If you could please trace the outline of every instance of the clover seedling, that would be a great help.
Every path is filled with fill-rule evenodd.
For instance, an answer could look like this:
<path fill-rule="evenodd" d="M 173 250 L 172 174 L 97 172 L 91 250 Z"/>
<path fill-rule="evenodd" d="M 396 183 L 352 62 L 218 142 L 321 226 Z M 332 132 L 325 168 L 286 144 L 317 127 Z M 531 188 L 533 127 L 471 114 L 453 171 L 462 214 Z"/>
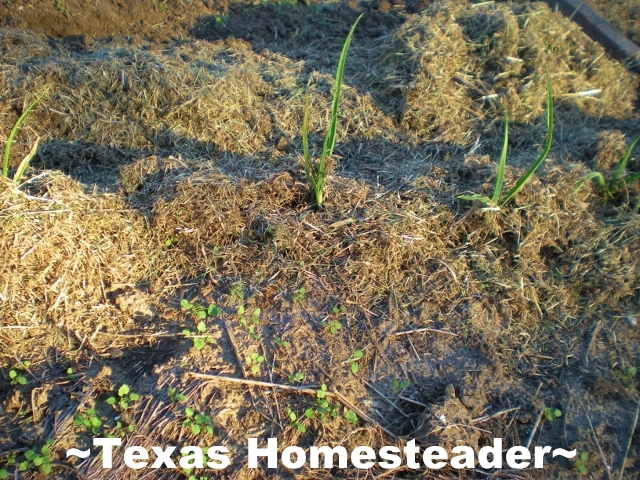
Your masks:
<path fill-rule="evenodd" d="M 215 343 L 214 337 L 206 336 L 207 327 L 204 321 L 200 321 L 196 327 L 198 332 L 193 332 L 185 328 L 182 332 L 186 337 L 191 337 L 193 342 L 193 346 L 198 350 L 202 350 L 207 342 L 211 344 Z"/>
<path fill-rule="evenodd" d="M 304 374 L 300 372 L 298 372 L 293 375 L 287 375 L 287 381 L 291 384 L 297 383 L 301 382 L 304 378 Z"/>
<path fill-rule="evenodd" d="M 356 414 L 351 410 L 350 409 L 345 412 L 345 417 L 349 423 L 356 425 L 358 421 L 358 418 Z"/>
<path fill-rule="evenodd" d="M 114 396 L 108 398 L 106 401 L 107 404 L 112 405 L 118 404 L 122 410 L 127 410 L 129 406 L 129 402 L 134 402 L 140 399 L 140 395 L 130 391 L 130 387 L 124 383 L 118 390 L 117 395 L 118 395 L 118 399 Z"/>
<path fill-rule="evenodd" d="M 293 303 L 295 304 L 304 302 L 306 293 L 306 289 L 303 287 L 298 290 L 294 291 L 293 296 Z"/>
<path fill-rule="evenodd" d="M 167 392 L 171 403 L 176 403 L 184 401 L 186 398 L 186 396 L 182 394 L 178 393 L 177 389 L 174 389 L 170 387 L 168 387 Z"/>
<path fill-rule="evenodd" d="M 259 325 L 259 316 L 261 312 L 261 308 L 255 308 L 252 313 L 250 317 L 247 317 L 244 305 L 240 305 L 237 309 L 237 313 L 239 317 L 239 322 L 248 332 L 249 337 L 253 340 L 260 340 L 260 334 L 255 331 L 256 326 Z"/>
<path fill-rule="evenodd" d="M 587 467 L 586 465 L 588 460 L 588 456 L 587 452 L 581 452 L 575 462 L 575 467 L 581 475 L 586 475 L 587 473 Z"/>
<path fill-rule="evenodd" d="M 182 299 L 180 303 L 183 308 L 189 313 L 202 320 L 206 319 L 208 317 L 217 317 L 219 314 L 219 308 L 214 304 L 210 304 L 207 308 L 197 303 L 192 303 L 185 299 Z"/>
<path fill-rule="evenodd" d="M 26 385 L 28 381 L 24 374 L 23 374 L 31 364 L 31 361 L 23 361 L 25 362 L 20 362 L 14 366 L 14 368 L 9 371 L 9 377 L 11 381 L 12 386 L 22 385 Z"/>
<path fill-rule="evenodd" d="M 286 341 L 283 341 L 282 338 L 277 336 L 274 340 L 276 344 L 278 347 L 286 349 L 287 348 L 290 346 L 290 343 Z"/>
<path fill-rule="evenodd" d="M 260 364 L 264 361 L 264 357 L 256 353 L 254 353 L 246 357 L 245 361 L 250 367 L 251 371 L 253 375 L 257 375 L 259 372 Z"/>
<path fill-rule="evenodd" d="M 193 434 L 197 435 L 201 433 L 207 433 L 213 436 L 213 429 L 211 420 L 209 416 L 200 413 L 196 413 L 194 409 L 190 407 L 185 407 L 185 414 L 188 418 L 183 422 L 183 426 L 190 429 Z"/>
<path fill-rule="evenodd" d="M 102 424 L 101 420 L 97 416 L 95 409 L 90 408 L 82 412 L 77 413 L 74 417 L 73 422 L 75 426 L 84 426 L 88 431 L 94 435 L 98 435 L 100 428 Z"/>
<path fill-rule="evenodd" d="M 350 369 L 353 374 L 357 374 L 359 370 L 359 364 L 357 363 L 363 356 L 363 352 L 360 350 L 356 350 L 348 361 L 350 364 Z"/>
<path fill-rule="evenodd" d="M 291 408 L 287 408 L 287 414 L 289 417 L 290 423 L 290 427 L 294 429 L 296 429 L 301 433 L 305 433 L 306 431 L 306 427 L 298 421 L 298 418 L 295 412 L 293 412 Z"/>
<path fill-rule="evenodd" d="M 407 380 L 400 381 L 394 378 L 393 383 L 393 388 L 392 390 L 394 395 L 398 395 L 401 391 L 410 386 L 410 382 Z"/>
<path fill-rule="evenodd" d="M 558 409 L 554 409 L 550 407 L 545 407 L 543 411 L 543 415 L 545 419 L 549 422 L 553 422 L 554 419 L 562 416 L 562 412 Z"/>

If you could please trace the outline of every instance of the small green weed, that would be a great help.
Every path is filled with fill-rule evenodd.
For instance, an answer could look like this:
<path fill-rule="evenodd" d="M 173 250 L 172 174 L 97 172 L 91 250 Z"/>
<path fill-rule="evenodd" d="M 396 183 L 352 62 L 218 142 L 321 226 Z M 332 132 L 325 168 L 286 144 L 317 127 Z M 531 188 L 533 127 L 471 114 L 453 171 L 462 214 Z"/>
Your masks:
<path fill-rule="evenodd" d="M 62 0 L 56 0 L 56 9 L 60 11 L 61 13 L 65 13 L 66 10 L 64 4 Z"/>
<path fill-rule="evenodd" d="M 287 408 L 287 414 L 289 418 L 290 423 L 290 427 L 297 430 L 301 433 L 305 433 L 306 432 L 306 428 L 304 424 L 300 423 L 297 416 L 295 412 L 293 412 L 291 408 Z"/>
<path fill-rule="evenodd" d="M 9 377 L 11 381 L 11 386 L 25 385 L 29 382 L 25 376 L 25 373 L 30 365 L 31 365 L 31 361 L 23 361 L 25 362 L 20 362 L 14 366 L 14 368 L 9 371 Z"/>
<path fill-rule="evenodd" d="M 457 196 L 458 199 L 469 201 L 478 201 L 486 208 L 494 210 L 498 210 L 506 205 L 524 186 L 546 158 L 549 152 L 551 146 L 553 135 L 554 116 L 553 97 L 551 82 L 549 75 L 547 71 L 546 123 L 547 129 L 547 134 L 542 151 L 536 160 L 526 173 L 521 176 L 520 178 L 502 200 L 499 199 L 502 191 L 508 146 L 508 118 L 505 118 L 505 123 L 502 149 L 497 172 L 493 193 L 491 198 L 479 194 L 461 195 Z"/>
<path fill-rule="evenodd" d="M 335 316 L 335 318 L 330 318 L 325 321 L 321 321 L 320 324 L 322 328 L 328 327 L 331 334 L 334 335 L 343 327 L 339 320 L 339 317 L 346 314 L 346 307 L 342 306 L 332 306 L 332 312 Z"/>
<path fill-rule="evenodd" d="M 163 244 L 165 248 L 166 249 L 170 249 L 176 246 L 179 242 L 179 238 L 177 237 L 172 237 L 164 240 Z"/>
<path fill-rule="evenodd" d="M 241 302 L 243 301 L 245 297 L 244 295 L 243 286 L 242 282 L 236 282 L 238 283 L 234 283 L 230 288 L 230 292 L 229 295 L 233 298 L 234 298 Z"/>
<path fill-rule="evenodd" d="M 30 112 L 40 101 L 50 88 L 48 86 L 23 112 L 16 122 L 9 135 L 5 149 L 2 173 L 4 177 L 8 177 L 8 169 L 11 149 L 14 138 L 22 124 Z M 20 184 L 23 175 L 30 162 L 35 155 L 36 154 L 39 140 L 39 137 L 34 144 L 29 154 L 23 159 L 14 175 L 13 181 L 16 186 Z"/>
<path fill-rule="evenodd" d="M 330 403 L 327 398 L 327 389 L 326 384 L 322 384 L 316 394 L 316 404 L 315 409 L 306 409 L 305 414 L 308 418 L 312 418 L 317 415 L 322 422 L 328 417 L 337 418 L 338 414 L 338 409 L 337 405 Z M 310 417 L 311 412 L 315 413 Z"/>
<path fill-rule="evenodd" d="M 208 434 L 213 435 L 213 431 L 212 422 L 209 416 L 200 413 L 196 413 L 194 409 L 190 407 L 185 407 L 185 414 L 187 418 L 183 423 L 183 426 L 190 429 L 192 433 L 196 435 L 208 433 Z"/>
<path fill-rule="evenodd" d="M 197 350 L 202 350 L 207 343 L 211 344 L 215 343 L 214 337 L 206 336 L 207 327 L 204 321 L 200 321 L 196 326 L 197 332 L 193 332 L 187 329 L 182 330 L 183 335 L 192 339 L 194 348 Z"/>
<path fill-rule="evenodd" d="M 286 349 L 287 348 L 290 346 L 290 343 L 286 341 L 282 340 L 282 338 L 277 336 L 274 339 L 275 344 L 280 348 Z"/>
<path fill-rule="evenodd" d="M 182 402 L 186 400 L 186 396 L 180 393 L 176 389 L 169 387 L 167 389 L 167 393 L 169 397 L 171 403 L 177 403 Z"/>
<path fill-rule="evenodd" d="M 289 384 L 300 383 L 304 378 L 304 374 L 300 372 L 296 372 L 295 374 L 291 375 L 287 374 L 287 380 Z"/>
<path fill-rule="evenodd" d="M 393 386 L 392 391 L 394 395 L 398 394 L 403 390 L 409 387 L 410 386 L 410 382 L 408 380 L 404 380 L 400 381 L 398 379 L 394 379 L 393 382 Z"/>
<path fill-rule="evenodd" d="M 128 425 L 120 421 L 116 421 L 116 425 L 112 427 L 107 435 L 106 434 L 107 438 L 124 438 L 127 434 L 132 433 L 136 430 L 134 424 L 130 424 Z"/>
<path fill-rule="evenodd" d="M 614 371 L 614 375 L 624 383 L 627 389 L 631 390 L 635 390 L 634 382 L 634 378 L 637 373 L 637 368 L 633 366 L 629 366 L 624 373 L 620 371 L 616 370 Z"/>
<path fill-rule="evenodd" d="M 293 302 L 294 304 L 301 303 L 305 301 L 306 290 L 303 286 L 301 288 L 293 292 Z"/>
<path fill-rule="evenodd" d="M 136 393 L 130 391 L 130 387 L 124 383 L 117 391 L 117 399 L 115 395 L 107 398 L 106 403 L 109 405 L 115 406 L 117 403 L 123 411 L 129 409 L 130 403 L 140 400 L 140 395 Z"/>
<path fill-rule="evenodd" d="M 555 418 L 559 418 L 563 415 L 562 414 L 561 410 L 552 408 L 553 407 L 545 407 L 543 411 L 543 417 L 547 422 L 551 423 Z"/>
<path fill-rule="evenodd" d="M 305 96 L 302 131 L 302 138 L 304 162 L 307 177 L 315 196 L 316 205 L 322 207 L 326 173 L 326 159 L 332 155 L 335 143 L 338 113 L 341 93 L 343 76 L 347 54 L 353 35 L 355 29 L 362 15 L 360 15 L 351 28 L 347 37 L 344 43 L 337 67 L 333 90 L 333 97 L 330 124 L 325 136 L 320 158 L 317 165 L 312 165 L 309 149 L 308 134 L 308 123 L 309 115 L 308 92 Z"/>
<path fill-rule="evenodd" d="M 27 449 L 22 456 L 22 458 L 19 462 L 16 454 L 8 455 L 5 460 L 7 465 L 17 465 L 18 470 L 21 472 L 25 472 L 33 468 L 39 469 L 42 474 L 49 475 L 52 469 L 51 464 L 52 457 L 51 448 L 53 441 L 52 439 L 46 441 L 44 445 L 39 449 Z M 0 479 L 8 479 L 11 474 L 4 468 L 0 470 Z M 16 473 L 16 478 L 18 478 Z"/>
<path fill-rule="evenodd" d="M 252 313 L 250 317 L 246 317 L 246 311 L 244 305 L 240 305 L 237 309 L 237 313 L 239 317 L 239 322 L 247 331 L 250 338 L 255 341 L 259 340 L 261 338 L 260 335 L 256 330 L 256 328 L 259 324 L 259 317 L 261 313 L 261 308 L 255 308 Z"/>
<path fill-rule="evenodd" d="M 363 354 L 362 350 L 355 350 L 352 356 L 348 361 L 350 365 L 350 369 L 353 374 L 357 374 L 359 370 L 359 366 L 358 361 L 363 358 Z"/>
<path fill-rule="evenodd" d="M 264 362 L 264 357 L 256 353 L 252 353 L 252 354 L 246 357 L 245 360 L 246 364 L 250 367 L 251 373 L 254 375 L 258 375 L 260 368 L 260 364 Z"/>
<path fill-rule="evenodd" d="M 586 475 L 588 472 L 587 468 L 588 454 L 587 452 L 581 452 L 576 460 L 575 459 L 574 465 L 577 471 L 582 475 Z"/>
<path fill-rule="evenodd" d="M 204 306 L 197 303 L 192 303 L 185 299 L 182 299 L 180 303 L 183 308 L 190 314 L 202 320 L 206 319 L 208 317 L 213 318 L 219 316 L 219 309 L 215 304 L 211 304 L 207 307 Z"/>
<path fill-rule="evenodd" d="M 102 426 L 102 422 L 99 418 L 94 408 L 88 408 L 82 412 L 78 412 L 74 417 L 73 422 L 76 427 L 84 426 L 87 431 L 94 435 L 98 435 Z"/>
<path fill-rule="evenodd" d="M 358 419 L 357 415 L 350 409 L 345 412 L 345 417 L 349 423 L 356 425 L 358 421 Z"/>
<path fill-rule="evenodd" d="M 592 180 L 596 180 L 597 185 L 601 195 L 606 200 L 613 197 L 615 193 L 624 188 L 624 186 L 636 180 L 640 179 L 640 172 L 628 174 L 625 178 L 623 175 L 634 148 L 640 140 L 640 133 L 630 144 L 624 155 L 613 174 L 610 180 L 606 183 L 604 176 L 599 172 L 593 172 L 587 175 L 574 189 L 574 193 L 578 191 L 583 187 L 585 183 Z"/>

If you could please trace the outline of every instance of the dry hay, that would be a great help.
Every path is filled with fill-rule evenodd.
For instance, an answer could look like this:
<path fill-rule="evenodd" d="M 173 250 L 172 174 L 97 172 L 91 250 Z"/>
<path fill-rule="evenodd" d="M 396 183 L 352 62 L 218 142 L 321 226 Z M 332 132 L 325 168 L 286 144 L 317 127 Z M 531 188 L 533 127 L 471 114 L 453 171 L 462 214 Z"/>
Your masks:
<path fill-rule="evenodd" d="M 217 437 L 241 457 L 246 436 L 278 436 L 283 444 L 382 445 L 393 442 L 374 426 L 351 428 L 343 417 L 314 426 L 313 440 L 289 427 L 285 408 L 303 412 L 309 398 L 195 381 L 188 371 L 219 372 L 236 377 L 249 376 L 243 356 L 262 351 L 268 359 L 259 376 L 277 382 L 303 371 L 306 383 L 327 383 L 392 431 L 450 445 L 462 438 L 437 428 L 442 411 L 469 426 L 481 420 L 487 408 L 520 407 L 510 420 L 529 431 L 534 410 L 567 401 L 565 391 L 573 389 L 603 421 L 626 426 L 631 392 L 619 379 L 623 366 L 638 363 L 637 330 L 627 328 L 623 319 L 638 312 L 640 229 L 637 183 L 605 205 L 590 187 L 573 194 L 573 187 L 589 170 L 569 162 L 576 147 L 591 168 L 610 168 L 637 121 L 631 112 L 633 80 L 604 55 L 590 66 L 586 56 L 602 52 L 543 7 L 494 5 L 473 7 L 437 3 L 428 8 L 433 17 L 411 16 L 395 35 L 373 43 L 387 43 L 386 59 L 397 71 L 388 84 L 413 85 L 403 126 L 386 114 L 381 91 L 364 91 L 346 85 L 337 151 L 346 157 L 335 162 L 322 211 L 310 206 L 297 150 L 303 90 L 311 76 L 312 126 L 319 141 L 330 99 L 330 78 L 270 50 L 257 53 L 244 41 L 197 42 L 146 49 L 120 45 L 103 47 L 80 57 L 31 34 L 2 29 L 3 55 L 1 131 L 6 135 L 24 98 L 53 82 L 54 88 L 23 129 L 14 154 L 18 158 L 38 135 L 50 135 L 40 155 L 47 166 L 61 166 L 71 174 L 47 170 L 17 191 L 3 180 L 0 191 L 0 319 L 3 366 L 14 366 L 16 358 L 31 359 L 45 400 L 12 390 L 3 379 L 1 442 L 34 442 L 52 432 L 60 449 L 84 438 L 71 424 L 75 411 L 97 404 L 127 381 L 146 398 L 125 416 L 137 429 L 125 442 L 180 444 L 199 441 L 183 429 L 183 406 L 169 404 L 166 386 L 180 387 L 194 406 L 213 417 Z M 558 135 L 553 164 L 527 184 L 511 207 L 499 213 L 468 209 L 453 200 L 460 191 L 489 192 L 495 165 L 486 154 L 436 147 L 430 142 L 467 143 L 493 128 L 483 123 L 502 116 L 498 108 L 485 108 L 472 89 L 453 78 L 460 72 L 489 93 L 496 93 L 517 122 L 532 122 L 541 114 L 544 67 L 554 75 L 559 122 L 580 118 L 585 129 Z M 182 297 L 220 305 L 222 318 L 206 322 L 215 344 L 198 351 L 179 332 L 196 324 L 178 305 Z M 250 339 L 237 320 L 238 299 L 230 295 L 230 286 L 242 282 L 247 308 L 261 307 L 260 341 Z M 15 411 L 32 409 L 56 421 L 27 431 L 12 428 Z M 394 398 L 393 379 L 411 379 L 408 395 L 428 408 L 397 399 L 395 408 L 381 397 Z M 533 135 L 514 128 L 512 150 L 516 158 L 528 158 Z M 321 326 L 337 304 L 347 307 L 342 330 L 334 336 Z M 506 415 L 481 426 L 517 444 Z M 509 66 L 500 59 L 519 53 L 524 62 L 512 76 L 488 81 Z M 567 33 L 561 48 L 548 56 L 541 47 L 557 29 Z M 600 86 L 611 74 L 599 99 L 561 95 Z M 365 351 L 358 376 L 351 374 L 346 363 L 356 348 Z M 231 478 L 264 478 L 273 472 L 249 472 L 240 460 Z M 77 466 L 95 479 L 106 475 L 92 459 Z M 111 191 L 78 183 L 74 176 L 104 182 Z M 614 452 L 614 435 L 600 431 L 601 441 Z M 63 373 L 70 364 L 82 377 L 66 381 Z M 554 444 L 558 431 L 548 426 L 542 439 Z M 585 439 L 569 429 L 568 442 L 579 446 Z M 519 171 L 510 167 L 504 182 L 512 186 Z M 306 472 L 287 475 L 330 477 L 330 472 Z M 293 294 L 304 286 L 305 302 L 293 302 Z M 289 350 L 275 346 L 276 335 L 291 343 Z M 432 114 L 435 128 L 417 123 Z M 590 114 L 607 120 L 604 127 L 590 121 Z M 422 328 L 436 329 L 401 336 L 397 333 Z M 608 333 L 588 338 L 596 325 Z M 490 60 L 479 66 L 477 48 Z M 571 422 L 586 425 L 574 409 Z M 468 435 L 473 444 L 489 437 Z M 584 372 L 598 380 L 581 382 Z M 532 47 L 522 55 L 521 41 Z"/>
<path fill-rule="evenodd" d="M 474 133 L 487 118 L 501 118 L 504 111 L 512 122 L 530 124 L 543 114 L 546 83 L 545 72 L 550 72 L 556 104 L 567 107 L 563 112 L 563 121 L 573 125 L 585 114 L 600 117 L 627 118 L 633 110 L 637 79 L 620 65 L 607 57 L 602 47 L 588 40 L 580 28 L 542 3 L 470 5 L 466 2 L 434 2 L 418 16 L 412 16 L 395 33 L 384 49 L 383 58 L 392 69 L 387 79 L 390 90 L 400 90 L 403 97 L 400 108 L 402 123 L 426 139 L 465 145 L 475 140 Z M 601 93 L 582 97 L 580 93 L 600 88 Z"/>

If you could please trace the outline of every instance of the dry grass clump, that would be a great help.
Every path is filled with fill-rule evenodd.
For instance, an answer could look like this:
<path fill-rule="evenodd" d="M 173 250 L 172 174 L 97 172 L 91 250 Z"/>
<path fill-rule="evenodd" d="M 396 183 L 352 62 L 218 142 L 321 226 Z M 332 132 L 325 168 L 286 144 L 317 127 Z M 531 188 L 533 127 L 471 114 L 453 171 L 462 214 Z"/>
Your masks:
<path fill-rule="evenodd" d="M 543 114 L 545 90 L 545 70 L 551 74 L 555 99 L 566 106 L 571 106 L 584 114 L 601 117 L 624 118 L 632 114 L 637 80 L 619 64 L 610 60 L 600 46 L 590 41 L 580 29 L 560 14 L 551 12 L 545 4 L 485 4 L 476 6 L 463 2 L 434 2 L 418 16 L 411 17 L 394 34 L 384 50 L 384 57 L 393 70 L 387 79 L 390 89 L 401 89 L 405 94 L 404 123 L 423 137 L 465 145 L 475 138 L 469 132 L 476 129 L 487 113 L 494 117 L 502 117 L 504 109 L 513 122 L 530 123 Z M 574 124 L 578 118 L 567 113 L 567 120 Z"/>
<path fill-rule="evenodd" d="M 637 44 L 640 44 L 640 1 L 636 0 L 589 0 L 587 3 L 591 6 L 613 25 Z"/>

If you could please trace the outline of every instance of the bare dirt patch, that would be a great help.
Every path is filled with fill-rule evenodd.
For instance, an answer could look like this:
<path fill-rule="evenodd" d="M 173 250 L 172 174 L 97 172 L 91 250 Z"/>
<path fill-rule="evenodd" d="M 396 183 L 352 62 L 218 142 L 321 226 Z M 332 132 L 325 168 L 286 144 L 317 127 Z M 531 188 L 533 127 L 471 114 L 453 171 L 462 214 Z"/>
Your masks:
<path fill-rule="evenodd" d="M 73 445 L 83 449 L 98 433 L 122 436 L 124 445 L 225 445 L 235 459 L 223 475 L 229 478 L 357 478 L 357 470 L 248 470 L 245 459 L 247 437 L 277 437 L 282 445 L 382 446 L 414 438 L 422 445 L 466 445 L 478 449 L 500 436 L 507 447 L 529 442 L 587 452 L 584 466 L 592 478 L 607 478 L 606 466 L 633 479 L 639 468 L 638 430 L 631 423 L 638 402 L 640 202 L 637 181 L 606 202 L 589 185 L 575 194 L 574 187 L 591 170 L 610 172 L 640 128 L 636 99 L 638 80 L 566 19 L 540 3 L 470 5 L 463 2 L 368 5 L 349 52 L 335 152 L 323 210 L 311 205 L 299 151 L 304 92 L 309 91 L 312 147 L 318 150 L 327 122 L 334 68 L 347 30 L 363 8 L 353 5 L 209 5 L 139 4 L 140 10 L 90 30 L 92 7 L 43 5 L 42 11 L 65 18 L 58 32 L 29 11 L 27 3 L 14 2 L 3 15 L 8 26 L 0 30 L 0 130 L 4 138 L 31 97 L 48 86 L 49 93 L 29 117 L 11 151 L 14 168 L 40 135 L 42 147 L 20 191 L 4 180 L 0 186 L 0 335 L 2 363 L 0 382 L 0 468 L 13 469 L 26 450 L 53 438 L 52 476 L 59 478 L 138 478 L 121 463 L 106 473 L 98 457 L 70 463 L 58 456 Z M 505 184 L 511 186 L 537 155 L 544 136 L 544 80 L 547 69 L 553 81 L 556 128 L 550 158 L 512 202 L 497 213 L 455 200 L 463 191 L 489 193 L 493 185 L 505 111 L 512 122 Z M 230 384 L 193 374 L 224 376 L 319 390 L 323 383 L 333 395 L 325 405 L 314 395 L 247 384 Z M 543 471 L 501 472 L 517 478 L 577 478 L 580 464 L 556 459 Z M 403 467 L 392 474 L 397 478 L 486 478 L 484 471 L 413 471 Z M 192 430 L 188 408 L 208 418 L 213 432 Z M 164 21 L 167 32 L 156 35 L 148 25 Z M 104 4 L 102 14 L 130 7 Z M 638 153 L 634 153 L 627 170 L 638 171 Z M 356 425 L 345 414 L 353 407 L 359 412 Z M 35 466 L 23 475 L 32 478 L 44 477 Z M 164 472 L 157 478 L 176 478 L 183 473 Z M 11 369 L 26 380 L 12 383 Z M 373 476 L 391 474 L 374 467 Z"/>

